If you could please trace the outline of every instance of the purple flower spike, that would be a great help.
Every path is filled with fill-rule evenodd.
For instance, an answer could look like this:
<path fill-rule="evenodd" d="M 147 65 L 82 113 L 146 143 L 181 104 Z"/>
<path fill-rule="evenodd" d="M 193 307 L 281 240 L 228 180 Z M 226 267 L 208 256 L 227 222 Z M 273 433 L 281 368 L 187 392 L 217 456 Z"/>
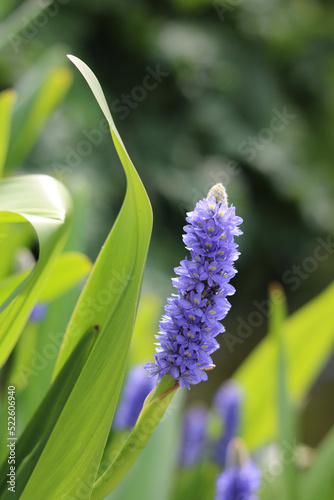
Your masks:
<path fill-rule="evenodd" d="M 201 406 L 195 406 L 197 407 L 192 407 L 187 410 L 183 418 L 181 443 L 180 456 L 180 465 L 184 467 L 190 467 L 200 462 L 203 458 L 206 445 L 206 434 L 208 418 L 208 413 L 207 409 Z"/>
<path fill-rule="evenodd" d="M 118 430 L 129 430 L 133 428 L 137 420 L 145 400 L 147 396 L 155 386 L 155 382 L 154 379 L 150 378 L 141 365 L 136 365 L 129 372 L 124 386 L 119 404 L 118 404 L 113 422 L 113 427 Z"/>
<path fill-rule="evenodd" d="M 174 271 L 179 276 L 171 280 L 178 293 L 168 299 L 165 308 L 166 315 L 161 319 L 156 351 L 154 355 L 155 363 L 148 363 L 144 366 L 151 376 L 157 375 L 159 381 L 166 373 L 178 380 L 179 384 L 188 388 L 192 385 L 208 379 L 206 371 L 214 367 L 211 355 L 220 347 L 215 338 L 224 329 L 220 322 L 231 308 L 226 296 L 234 294 L 235 290 L 229 283 L 236 273 L 234 262 L 240 256 L 233 238 L 243 233 L 237 227 L 242 223 L 242 219 L 236 216 L 234 206 L 228 207 L 225 190 L 221 184 L 217 184 L 210 191 L 207 198 L 198 202 L 194 211 L 187 214 L 184 238 L 185 247 L 190 251 L 191 260 L 184 259 Z"/>
<path fill-rule="evenodd" d="M 256 495 L 256 491 L 258 491 L 261 485 L 261 473 L 257 466 L 253 462 L 249 461 L 244 466 L 237 465 L 229 466 L 219 475 L 216 484 L 216 493 L 215 500 L 258 500 L 258 495 Z"/>
<path fill-rule="evenodd" d="M 242 394 L 240 389 L 236 384 L 231 381 L 228 381 L 219 388 L 215 396 L 213 403 L 213 407 L 215 411 L 222 419 L 224 426 L 223 433 L 217 442 L 214 451 L 214 459 L 219 465 L 224 466 L 226 462 L 227 454 L 227 449 L 230 442 L 236 435 L 237 433 L 240 421 L 240 409 L 242 398 Z"/>
<path fill-rule="evenodd" d="M 255 493 L 261 488 L 261 471 L 250 459 L 244 445 L 240 439 L 236 438 L 230 442 L 228 453 L 228 465 L 221 474 L 217 477 L 216 484 L 216 489 L 215 500 L 258 500 L 258 495 Z"/>

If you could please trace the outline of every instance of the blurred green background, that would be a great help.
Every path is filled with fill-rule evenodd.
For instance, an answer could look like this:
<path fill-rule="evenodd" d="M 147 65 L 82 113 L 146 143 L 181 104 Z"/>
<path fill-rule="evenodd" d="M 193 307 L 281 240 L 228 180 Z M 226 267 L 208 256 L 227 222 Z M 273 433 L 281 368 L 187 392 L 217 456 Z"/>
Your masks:
<path fill-rule="evenodd" d="M 153 206 L 155 221 L 143 291 L 157 294 L 163 304 L 172 290 L 170 278 L 185 252 L 181 237 L 185 214 L 216 182 L 222 182 L 244 223 L 244 234 L 239 240 L 241 255 L 237 264 L 238 274 L 233 282 L 238 292 L 231 298 L 232 308 L 224 324 L 234 340 L 228 343 L 221 339 L 222 348 L 213 356 L 217 367 L 210 375 L 208 383 L 192 388 L 188 399 L 210 401 L 217 386 L 232 374 L 240 363 L 266 333 L 267 321 L 265 310 L 268 284 L 274 280 L 283 283 L 291 313 L 321 292 L 333 280 L 334 178 L 332 161 L 334 146 L 333 118 L 334 114 L 334 6 L 329 2 L 242 0 L 219 1 L 197 0 L 144 1 L 86 0 L 26 1 L 2 0 L 0 7 L 0 90 L 13 86 L 19 93 L 13 124 L 13 136 L 29 110 L 37 92 L 53 71 L 60 71 L 57 77 L 70 83 L 72 70 L 65 54 L 72 53 L 84 60 L 98 76 L 114 115 L 115 122 L 145 185 Z M 102 116 L 84 81 L 75 73 L 71 89 L 57 97 L 58 84 L 50 91 L 57 102 L 33 147 L 29 148 L 28 131 L 21 137 L 22 147 L 10 150 L 6 175 L 19 172 L 49 174 L 64 182 L 73 194 L 82 217 L 69 245 L 72 250 L 82 250 L 94 261 L 119 210 L 125 191 L 125 179 Z M 301 439 L 308 444 L 316 445 L 334 421 L 334 361 L 329 351 L 327 364 L 304 403 Z M 315 343 L 322 331 L 313 331 Z M 159 317 L 153 318 L 157 329 Z"/>

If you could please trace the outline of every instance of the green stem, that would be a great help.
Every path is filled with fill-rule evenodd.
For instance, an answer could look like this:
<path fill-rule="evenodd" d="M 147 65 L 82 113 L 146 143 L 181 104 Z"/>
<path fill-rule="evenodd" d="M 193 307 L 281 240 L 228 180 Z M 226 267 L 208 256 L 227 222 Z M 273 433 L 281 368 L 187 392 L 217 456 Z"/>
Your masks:
<path fill-rule="evenodd" d="M 116 487 L 129 471 L 146 445 L 149 439 L 165 412 L 176 391 L 179 386 L 170 376 L 164 376 L 156 388 L 150 393 L 145 402 L 136 424 L 123 446 L 112 463 L 96 482 L 91 496 L 91 500 L 103 500 Z M 101 463 L 102 470 L 106 464 Z"/>

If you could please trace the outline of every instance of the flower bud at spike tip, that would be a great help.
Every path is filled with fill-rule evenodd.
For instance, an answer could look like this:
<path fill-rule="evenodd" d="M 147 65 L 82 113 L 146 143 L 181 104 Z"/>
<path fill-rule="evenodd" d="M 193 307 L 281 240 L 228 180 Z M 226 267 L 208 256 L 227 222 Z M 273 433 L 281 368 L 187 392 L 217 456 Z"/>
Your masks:
<path fill-rule="evenodd" d="M 221 183 L 218 183 L 211 188 L 207 196 L 207 200 L 208 200 L 212 197 L 216 198 L 217 203 L 222 202 L 227 208 L 228 204 L 228 200 L 226 191 L 224 187 Z"/>
<path fill-rule="evenodd" d="M 192 260 L 184 259 L 174 271 L 179 276 L 171 280 L 178 293 L 167 299 L 166 314 L 161 318 L 154 363 L 146 363 L 145 368 L 152 376 L 157 375 L 159 380 L 168 373 L 182 385 L 190 389 L 190 386 L 208 378 L 206 371 L 213 367 L 212 354 L 220 347 L 215 338 L 224 329 L 220 322 L 231 308 L 226 296 L 234 294 L 235 288 L 228 282 L 237 274 L 233 264 L 239 255 L 234 237 L 243 234 L 238 227 L 243 220 L 235 214 L 235 208 L 227 205 L 227 198 L 224 187 L 219 183 L 210 190 L 208 196 L 197 203 L 195 209 L 187 214 L 185 230 L 183 240 Z"/>

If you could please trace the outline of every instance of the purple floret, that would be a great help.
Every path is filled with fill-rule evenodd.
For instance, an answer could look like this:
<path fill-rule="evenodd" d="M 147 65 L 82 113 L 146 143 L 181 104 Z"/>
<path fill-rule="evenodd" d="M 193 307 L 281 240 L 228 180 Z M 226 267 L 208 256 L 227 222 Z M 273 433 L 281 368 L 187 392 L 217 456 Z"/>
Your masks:
<path fill-rule="evenodd" d="M 227 205 L 226 199 L 221 194 L 225 194 L 224 188 L 220 184 L 210 191 L 219 194 L 198 202 L 194 211 L 187 214 L 184 238 L 185 247 L 190 251 L 191 260 L 183 259 L 174 272 L 179 276 L 171 280 L 178 293 L 168 299 L 165 308 L 166 315 L 161 319 L 156 351 L 154 355 L 155 363 L 148 363 L 144 366 L 151 376 L 157 375 L 159 380 L 166 374 L 170 374 L 174 379 L 178 379 L 179 384 L 189 389 L 191 385 L 207 379 L 206 371 L 214 366 L 211 356 L 220 346 L 214 338 L 224 329 L 220 322 L 224 318 L 231 307 L 226 297 L 233 294 L 235 290 L 229 283 L 236 273 L 233 262 L 240 256 L 234 238 L 242 233 L 238 227 L 243 220 L 235 215 L 235 208 Z"/>

